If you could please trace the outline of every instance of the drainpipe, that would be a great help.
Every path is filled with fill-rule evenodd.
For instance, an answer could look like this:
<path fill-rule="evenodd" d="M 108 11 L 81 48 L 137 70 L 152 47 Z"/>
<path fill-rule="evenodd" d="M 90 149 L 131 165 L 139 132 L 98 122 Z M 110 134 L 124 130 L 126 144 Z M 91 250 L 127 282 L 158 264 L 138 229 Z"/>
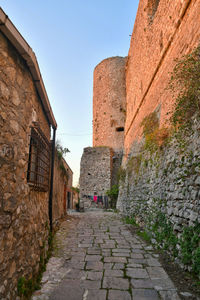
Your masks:
<path fill-rule="evenodd" d="M 50 229 L 51 233 L 53 229 L 52 210 L 52 206 L 53 190 L 53 186 L 54 180 L 53 182 L 54 174 L 54 168 L 55 152 L 55 141 L 56 133 L 56 129 L 57 128 L 53 127 L 53 136 L 52 143 L 51 147 L 52 145 L 51 158 L 51 172 L 50 185 L 49 202 L 49 215 Z"/>

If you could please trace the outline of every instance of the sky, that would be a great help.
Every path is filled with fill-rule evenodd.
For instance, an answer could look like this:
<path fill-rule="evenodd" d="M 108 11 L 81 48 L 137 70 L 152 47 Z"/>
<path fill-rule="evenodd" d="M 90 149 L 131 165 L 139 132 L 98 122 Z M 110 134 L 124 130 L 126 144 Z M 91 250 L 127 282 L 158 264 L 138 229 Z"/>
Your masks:
<path fill-rule="evenodd" d="M 2 8 L 34 51 L 38 61 L 45 86 L 56 121 L 58 125 L 57 134 L 57 138 L 62 146 L 68 148 L 71 152 L 66 154 L 65 159 L 74 173 L 73 185 L 77 186 L 79 178 L 80 161 L 84 148 L 92 145 L 92 117 L 93 71 L 96 65 L 106 58 L 114 56 L 127 56 L 129 47 L 139 0 L 27 0 L 0 0 L 0 4 Z"/>

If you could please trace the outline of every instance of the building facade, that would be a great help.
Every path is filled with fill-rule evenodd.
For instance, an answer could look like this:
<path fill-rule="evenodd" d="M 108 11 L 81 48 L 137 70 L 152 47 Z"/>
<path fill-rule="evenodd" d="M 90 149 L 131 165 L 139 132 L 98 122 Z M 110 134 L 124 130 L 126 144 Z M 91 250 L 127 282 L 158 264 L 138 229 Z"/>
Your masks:
<path fill-rule="evenodd" d="M 57 191 L 51 178 L 59 176 L 59 170 L 53 175 L 53 166 L 57 167 L 53 154 L 55 139 L 55 133 L 57 126 L 44 85 L 35 54 L 5 13 L 0 8 L 0 299 L 16 300 L 18 283 L 23 280 L 27 282 L 36 276 L 46 256 L 49 247 L 48 242 L 49 233 L 53 226 L 65 213 L 64 206 L 60 212 L 57 203 L 53 203 L 56 212 L 52 215 L 53 190 Z M 62 194 L 62 207 L 63 205 L 63 192 Z M 51 137 L 53 130 L 53 140 Z"/>

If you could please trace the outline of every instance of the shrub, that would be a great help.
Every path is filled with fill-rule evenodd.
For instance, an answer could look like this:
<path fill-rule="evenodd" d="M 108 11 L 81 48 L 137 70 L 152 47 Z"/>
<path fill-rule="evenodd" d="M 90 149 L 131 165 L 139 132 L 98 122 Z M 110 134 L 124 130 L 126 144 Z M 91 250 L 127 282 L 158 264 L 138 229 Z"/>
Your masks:
<path fill-rule="evenodd" d="M 118 185 L 113 185 L 110 190 L 107 190 L 106 193 L 110 198 L 111 202 L 110 200 L 111 208 L 116 208 L 116 204 L 118 196 L 119 190 L 119 189 Z"/>

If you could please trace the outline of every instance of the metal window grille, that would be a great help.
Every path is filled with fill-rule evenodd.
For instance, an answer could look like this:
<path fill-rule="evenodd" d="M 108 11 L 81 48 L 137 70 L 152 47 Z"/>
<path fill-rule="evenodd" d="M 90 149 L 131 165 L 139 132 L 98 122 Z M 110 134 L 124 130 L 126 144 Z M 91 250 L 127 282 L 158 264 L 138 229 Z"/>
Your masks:
<path fill-rule="evenodd" d="M 50 143 L 39 127 L 40 126 L 36 126 L 31 128 L 30 144 L 29 151 L 28 171 L 27 172 L 27 180 L 29 184 L 34 190 L 43 191 L 48 191 L 49 187 L 49 183 L 50 163 L 50 150 L 51 148 Z"/>

